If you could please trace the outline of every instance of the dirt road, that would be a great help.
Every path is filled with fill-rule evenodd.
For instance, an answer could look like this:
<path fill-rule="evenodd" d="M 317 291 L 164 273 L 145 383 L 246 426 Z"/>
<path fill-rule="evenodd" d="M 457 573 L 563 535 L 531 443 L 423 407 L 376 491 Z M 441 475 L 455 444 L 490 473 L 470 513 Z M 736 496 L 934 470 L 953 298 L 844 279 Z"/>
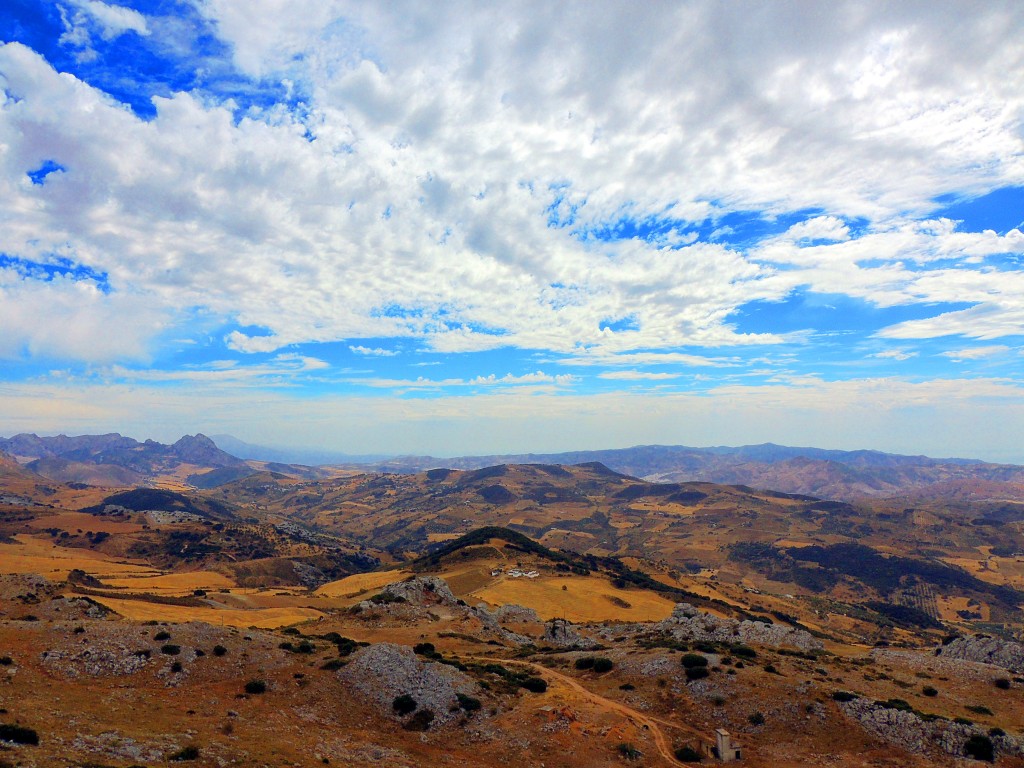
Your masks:
<path fill-rule="evenodd" d="M 672 723 L 656 717 L 642 713 L 625 704 L 604 697 L 589 690 L 574 678 L 536 663 L 522 660 L 513 660 L 488 657 L 468 657 L 473 660 L 527 667 L 549 679 L 553 679 L 576 692 L 592 704 L 606 711 L 617 713 L 636 725 L 650 732 L 661 755 L 668 764 L 680 768 L 688 768 L 687 764 L 681 762 L 675 758 L 671 743 L 662 730 L 661 725 L 685 732 L 699 742 L 710 744 L 707 736 L 696 729 L 682 724 Z"/>

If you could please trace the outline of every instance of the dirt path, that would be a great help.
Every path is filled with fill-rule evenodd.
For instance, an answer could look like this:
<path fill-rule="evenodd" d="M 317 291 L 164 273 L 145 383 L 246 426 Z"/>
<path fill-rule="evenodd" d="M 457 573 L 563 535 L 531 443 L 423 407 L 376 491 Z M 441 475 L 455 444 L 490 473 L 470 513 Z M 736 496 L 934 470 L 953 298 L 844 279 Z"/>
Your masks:
<path fill-rule="evenodd" d="M 662 730 L 661 725 L 683 731 L 701 743 L 711 743 L 703 733 L 689 726 L 669 722 L 640 712 L 625 704 L 606 698 L 587 689 L 574 678 L 536 663 L 522 660 L 513 660 L 490 657 L 468 657 L 473 660 L 524 666 L 555 680 L 579 694 L 586 700 L 605 711 L 614 712 L 650 732 L 660 753 L 667 763 L 678 768 L 688 768 L 687 764 L 676 760 L 671 743 Z"/>

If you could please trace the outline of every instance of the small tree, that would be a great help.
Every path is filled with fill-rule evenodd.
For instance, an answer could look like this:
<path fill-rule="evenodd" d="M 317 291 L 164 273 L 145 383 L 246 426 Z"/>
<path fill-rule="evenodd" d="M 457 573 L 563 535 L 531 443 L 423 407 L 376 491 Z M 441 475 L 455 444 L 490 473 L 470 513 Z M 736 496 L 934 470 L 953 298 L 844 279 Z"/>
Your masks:
<path fill-rule="evenodd" d="M 392 704 L 393 708 L 396 713 L 401 716 L 412 713 L 418 706 L 414 698 L 408 694 L 402 694 L 394 698 Z"/>
<path fill-rule="evenodd" d="M 244 689 L 247 694 L 262 694 L 266 692 L 267 688 L 266 682 L 260 679 L 254 679 L 246 682 Z"/>

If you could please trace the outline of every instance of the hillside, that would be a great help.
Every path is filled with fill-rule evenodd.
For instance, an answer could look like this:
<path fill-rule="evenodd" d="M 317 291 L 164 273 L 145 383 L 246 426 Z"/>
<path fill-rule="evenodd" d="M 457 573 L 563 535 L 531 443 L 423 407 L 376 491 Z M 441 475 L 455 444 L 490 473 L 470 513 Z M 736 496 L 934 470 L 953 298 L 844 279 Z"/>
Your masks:
<path fill-rule="evenodd" d="M 699 448 L 680 446 L 637 446 L 632 448 L 545 454 L 475 456 L 444 459 L 411 456 L 357 465 L 374 472 L 411 473 L 439 467 L 468 470 L 499 464 L 541 463 L 552 464 L 577 464 L 596 461 L 624 474 L 660 482 L 706 482 L 749 485 L 753 487 L 847 501 L 869 498 L 883 498 L 955 488 L 979 501 L 988 498 L 1024 500 L 1024 467 L 986 463 L 969 459 L 937 459 L 921 456 L 905 456 L 873 451 L 844 451 L 765 444 L 756 446 Z"/>
<path fill-rule="evenodd" d="M 0 665 L 7 667 L 0 715 L 0 759 L 12 765 L 273 764 L 533 766 L 685 765 L 697 755 L 709 761 L 715 728 L 727 728 L 742 744 L 745 765 L 790 766 L 956 766 L 971 749 L 987 747 L 1003 766 L 1020 765 L 1024 725 L 1024 647 L 1009 638 L 1021 632 L 1021 522 L 992 508 L 858 505 L 711 483 L 648 483 L 602 466 L 501 465 L 469 471 L 437 469 L 415 474 L 308 478 L 260 469 L 207 490 L 140 487 L 112 492 L 45 481 L 0 455 L 0 486 L 9 502 L 0 508 Z"/>

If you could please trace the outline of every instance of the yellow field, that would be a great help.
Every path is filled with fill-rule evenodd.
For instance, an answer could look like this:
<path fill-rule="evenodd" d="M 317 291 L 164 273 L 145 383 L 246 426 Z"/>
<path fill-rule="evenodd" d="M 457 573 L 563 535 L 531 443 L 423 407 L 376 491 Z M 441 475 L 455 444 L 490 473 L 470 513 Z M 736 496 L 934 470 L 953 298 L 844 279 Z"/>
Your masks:
<path fill-rule="evenodd" d="M 98 578 L 154 576 L 159 572 L 148 565 L 113 559 L 101 553 L 80 549 L 59 547 L 48 541 L 25 535 L 16 535 L 16 544 L 0 544 L 0 574 L 38 574 L 55 581 L 64 581 L 71 569 L 80 569 Z"/>
<path fill-rule="evenodd" d="M 378 589 L 391 583 L 401 581 L 411 574 L 406 571 L 386 571 L 357 574 L 332 582 L 323 585 L 316 590 L 315 594 L 327 597 L 342 597 L 353 595 L 373 589 Z"/>
<path fill-rule="evenodd" d="M 613 620 L 634 621 L 658 621 L 668 617 L 674 608 L 674 602 L 649 592 L 615 589 L 605 579 L 593 577 L 542 577 L 535 579 L 520 578 L 516 579 L 504 578 L 472 593 L 473 597 L 493 605 L 516 604 L 535 609 L 542 619 L 565 618 L 575 622 L 592 622 Z M 630 604 L 628 608 L 621 603 Z"/>
<path fill-rule="evenodd" d="M 38 529 L 56 528 L 72 532 L 79 530 L 84 531 L 115 533 L 132 533 L 142 530 L 141 525 L 97 516 L 79 512 L 64 512 L 30 521 L 28 526 Z"/>
<path fill-rule="evenodd" d="M 198 571 L 196 572 L 172 573 L 156 576 L 151 576 L 107 579 L 104 583 L 110 587 L 121 588 L 132 591 L 162 594 L 183 594 L 190 593 L 197 589 L 212 590 L 235 587 L 235 582 L 222 574 L 217 572 L 209 571 Z"/>
<path fill-rule="evenodd" d="M 461 534 L 455 533 L 430 533 L 427 537 L 429 542 L 441 542 L 453 540 L 459 538 Z"/>
<path fill-rule="evenodd" d="M 297 607 L 285 608 L 268 608 L 252 610 L 236 609 L 217 609 L 213 608 L 165 605 L 137 600 L 128 600 L 100 597 L 91 597 L 97 602 L 109 608 L 125 618 L 135 621 L 165 621 L 181 623 L 192 621 L 199 621 L 214 625 L 241 627 L 275 628 L 321 617 L 325 615 L 314 609 Z"/>

